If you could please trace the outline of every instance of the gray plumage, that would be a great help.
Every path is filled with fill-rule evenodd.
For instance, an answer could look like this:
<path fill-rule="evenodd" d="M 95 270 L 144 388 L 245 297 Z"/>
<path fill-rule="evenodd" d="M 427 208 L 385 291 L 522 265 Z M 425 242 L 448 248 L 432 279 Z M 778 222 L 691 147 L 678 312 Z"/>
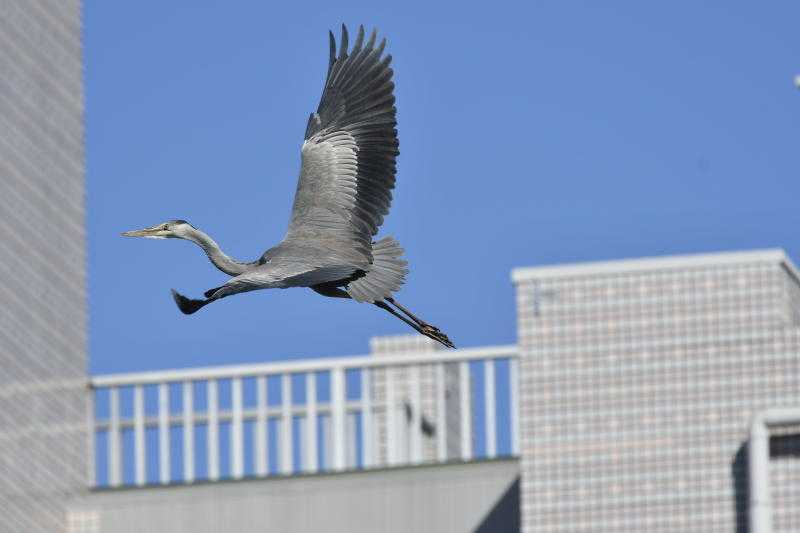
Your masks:
<path fill-rule="evenodd" d="M 266 251 L 257 262 L 240 262 L 229 258 L 209 236 L 182 220 L 172 221 L 122 235 L 157 238 L 181 238 L 193 241 L 203 248 L 214 265 L 233 277 L 222 286 L 207 291 L 203 300 L 192 300 L 172 291 L 180 310 L 189 315 L 217 299 L 248 291 L 269 288 L 308 287 L 323 295 L 372 303 L 399 318 L 421 333 L 448 346 L 454 346 L 443 332 L 416 317 L 393 299 L 392 295 L 401 288 L 408 271 L 399 242 L 390 237 L 373 241 L 390 208 L 396 173 L 396 159 L 399 154 L 391 55 L 384 55 L 386 39 L 377 44 L 377 34 L 374 30 L 366 41 L 364 29 L 360 27 L 352 49 L 348 47 L 349 36 L 346 27 L 342 26 L 341 45 L 338 50 L 334 36 L 330 32 L 330 58 L 324 88 L 317 111 L 309 116 L 301 154 L 301 168 L 287 233 L 282 242 Z"/>

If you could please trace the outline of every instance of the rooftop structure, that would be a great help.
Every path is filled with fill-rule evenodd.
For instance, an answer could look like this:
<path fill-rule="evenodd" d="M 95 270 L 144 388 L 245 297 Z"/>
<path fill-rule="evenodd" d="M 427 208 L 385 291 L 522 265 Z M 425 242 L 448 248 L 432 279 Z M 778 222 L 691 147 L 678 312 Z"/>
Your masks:
<path fill-rule="evenodd" d="M 513 275 L 517 290 L 521 384 L 522 531 L 742 531 L 749 525 L 751 501 L 748 492 L 747 443 L 751 421 L 767 409 L 797 407 L 800 397 L 800 288 L 796 268 L 780 249 L 517 269 Z M 800 462 L 788 452 L 777 456 L 770 466 L 772 523 L 775 531 L 789 531 L 800 523 L 800 476 Z M 800 452 L 800 440 L 789 429 L 783 447 Z"/>

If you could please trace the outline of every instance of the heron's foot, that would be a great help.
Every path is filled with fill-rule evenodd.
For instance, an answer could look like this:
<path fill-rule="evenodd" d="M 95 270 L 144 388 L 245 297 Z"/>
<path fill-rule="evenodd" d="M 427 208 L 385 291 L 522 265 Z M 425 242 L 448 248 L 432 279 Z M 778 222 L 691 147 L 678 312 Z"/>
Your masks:
<path fill-rule="evenodd" d="M 455 348 L 455 346 L 445 333 L 444 333 L 438 328 L 429 324 L 425 323 L 420 326 L 420 330 L 422 334 L 440 343 L 449 348 Z"/>
<path fill-rule="evenodd" d="M 175 289 L 171 289 L 172 296 L 181 312 L 188 315 L 197 311 L 211 301 L 208 300 L 197 300 L 188 298 L 178 293 Z"/>

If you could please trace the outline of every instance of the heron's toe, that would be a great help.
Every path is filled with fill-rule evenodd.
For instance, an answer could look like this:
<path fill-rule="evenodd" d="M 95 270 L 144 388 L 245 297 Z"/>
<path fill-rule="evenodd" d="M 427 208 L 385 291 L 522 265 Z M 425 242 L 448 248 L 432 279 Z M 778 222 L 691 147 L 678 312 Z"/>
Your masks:
<path fill-rule="evenodd" d="M 438 341 L 445 346 L 449 348 L 455 348 L 455 346 L 452 342 L 447 335 L 437 328 L 426 323 L 422 328 L 423 334 L 434 340 Z"/>

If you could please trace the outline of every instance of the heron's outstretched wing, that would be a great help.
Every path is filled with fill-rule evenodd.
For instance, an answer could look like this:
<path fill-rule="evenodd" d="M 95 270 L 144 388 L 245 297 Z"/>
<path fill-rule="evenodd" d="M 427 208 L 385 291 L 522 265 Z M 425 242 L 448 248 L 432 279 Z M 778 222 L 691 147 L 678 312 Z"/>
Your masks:
<path fill-rule="evenodd" d="M 343 25 L 340 51 L 337 56 L 335 37 L 330 33 L 330 62 L 324 89 L 317 112 L 310 115 L 302 151 L 302 165 L 286 240 L 316 240 L 350 247 L 364 259 L 364 264 L 371 262 L 371 241 L 389 210 L 395 181 L 396 158 L 399 153 L 396 126 L 396 113 L 390 54 L 382 57 L 386 39 L 376 46 L 376 31 L 365 42 L 364 28 L 360 27 L 353 48 L 348 51 L 348 31 Z"/>

